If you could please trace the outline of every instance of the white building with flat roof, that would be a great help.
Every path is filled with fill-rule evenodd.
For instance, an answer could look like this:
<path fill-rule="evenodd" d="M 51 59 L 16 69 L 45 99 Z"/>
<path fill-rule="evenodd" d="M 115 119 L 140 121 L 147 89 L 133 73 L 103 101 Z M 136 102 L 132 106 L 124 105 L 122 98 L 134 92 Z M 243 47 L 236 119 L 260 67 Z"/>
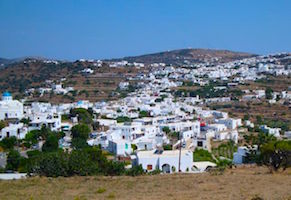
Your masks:
<path fill-rule="evenodd" d="M 4 92 L 2 96 L 2 101 L 0 101 L 0 120 L 11 119 L 22 119 L 23 117 L 23 104 L 17 100 L 13 100 L 12 95 L 8 92 Z"/>
<path fill-rule="evenodd" d="M 1 140 L 6 137 L 11 137 L 15 136 L 18 139 L 24 139 L 26 134 L 28 131 L 27 127 L 26 126 L 25 128 L 23 123 L 20 123 L 16 124 L 9 124 L 9 126 L 3 128 L 0 132 L 1 133 L 0 136 L 0 140 Z"/>
<path fill-rule="evenodd" d="M 178 172 L 179 166 L 179 150 L 172 150 L 168 151 L 158 150 L 154 150 L 150 151 L 141 151 L 137 152 L 136 156 L 136 160 L 135 164 L 140 165 L 142 166 L 145 171 L 149 172 L 158 169 L 162 171 L 164 173 L 169 173 Z M 181 150 L 181 155 L 180 168 L 181 172 L 190 172 L 191 169 L 193 164 L 193 152 L 188 150 Z"/>

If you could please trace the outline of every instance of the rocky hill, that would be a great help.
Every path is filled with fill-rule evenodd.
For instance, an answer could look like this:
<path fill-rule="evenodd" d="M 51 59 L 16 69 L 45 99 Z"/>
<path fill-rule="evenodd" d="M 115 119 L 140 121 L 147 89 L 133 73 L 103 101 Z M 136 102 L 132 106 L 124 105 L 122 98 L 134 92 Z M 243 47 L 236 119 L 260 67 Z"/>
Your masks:
<path fill-rule="evenodd" d="M 207 62 L 211 61 L 212 62 L 221 62 L 221 63 L 235 60 L 245 58 L 256 56 L 255 54 L 244 53 L 240 52 L 236 52 L 225 50 L 202 49 L 178 49 L 180 50 L 175 50 L 156 53 L 137 56 L 120 58 L 121 59 L 113 59 L 113 61 L 126 60 L 129 62 L 139 62 L 148 64 L 153 63 L 179 64 L 183 64 L 185 60 L 186 60 L 192 63 Z"/>

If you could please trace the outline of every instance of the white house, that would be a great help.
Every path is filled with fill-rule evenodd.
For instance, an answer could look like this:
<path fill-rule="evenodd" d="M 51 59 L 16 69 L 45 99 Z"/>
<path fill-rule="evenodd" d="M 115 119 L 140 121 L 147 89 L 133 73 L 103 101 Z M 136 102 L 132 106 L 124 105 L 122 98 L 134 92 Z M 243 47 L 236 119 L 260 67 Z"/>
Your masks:
<path fill-rule="evenodd" d="M 49 113 L 45 112 L 47 113 L 36 113 L 30 116 L 29 130 L 34 130 L 38 129 L 39 130 L 44 125 L 49 128 L 53 131 L 57 131 L 61 130 L 61 125 L 62 127 L 61 120 L 61 115 L 57 113 Z"/>
<path fill-rule="evenodd" d="M 0 120 L 9 119 L 22 119 L 23 117 L 23 104 L 20 102 L 16 100 L 13 100 L 12 95 L 8 92 L 4 92 L 2 96 L 2 101 L 0 101 Z"/>
<path fill-rule="evenodd" d="M 137 165 L 141 165 L 145 171 L 149 172 L 158 169 L 165 173 L 169 173 L 178 172 L 179 166 L 179 150 L 172 150 L 168 151 L 158 150 L 154 150 L 150 151 L 139 151 L 136 155 L 136 161 L 132 162 Z M 193 152 L 188 150 L 181 150 L 181 155 L 180 168 L 181 172 L 187 172 L 191 170 L 193 162 Z"/>
<path fill-rule="evenodd" d="M 241 119 L 225 118 L 227 119 L 219 119 L 218 122 L 219 124 L 223 124 L 229 129 L 233 130 L 239 127 L 240 126 L 242 126 L 242 122 Z"/>
<path fill-rule="evenodd" d="M 18 139 L 24 139 L 26 134 L 28 131 L 26 127 L 25 128 L 23 123 L 19 123 L 17 124 L 9 124 L 9 126 L 5 127 L 1 130 L 0 140 L 1 140 L 6 137 L 10 137 L 14 136 Z"/>
<path fill-rule="evenodd" d="M 113 153 L 114 155 L 118 155 L 123 156 L 130 155 L 132 152 L 131 143 L 129 141 L 121 139 L 122 140 L 109 140 L 108 147 L 109 152 Z"/>
<path fill-rule="evenodd" d="M 260 128 L 263 132 L 267 133 L 274 136 L 278 138 L 280 137 L 280 134 L 281 128 L 273 128 L 269 127 L 266 125 L 261 125 Z"/>

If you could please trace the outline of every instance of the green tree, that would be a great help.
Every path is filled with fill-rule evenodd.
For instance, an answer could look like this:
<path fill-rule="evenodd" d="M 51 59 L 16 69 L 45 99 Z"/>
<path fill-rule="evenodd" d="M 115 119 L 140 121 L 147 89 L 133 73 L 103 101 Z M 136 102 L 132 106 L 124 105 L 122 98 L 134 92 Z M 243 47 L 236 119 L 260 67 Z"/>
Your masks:
<path fill-rule="evenodd" d="M 72 117 L 76 117 L 77 116 L 79 123 L 90 125 L 93 123 L 93 119 L 92 119 L 93 117 L 91 113 L 87 110 L 83 108 L 75 108 L 70 111 L 70 113 Z"/>
<path fill-rule="evenodd" d="M 243 118 L 246 122 L 247 119 L 248 121 L 250 117 L 249 114 L 245 114 Z"/>
<path fill-rule="evenodd" d="M 257 143 L 259 150 L 261 147 L 261 146 L 267 143 L 274 142 L 277 140 L 276 137 L 271 134 L 267 133 L 260 132 L 257 137 L 256 145 Z"/>
<path fill-rule="evenodd" d="M 46 152 L 50 152 L 57 151 L 58 149 L 58 139 L 56 134 L 52 133 L 48 135 L 46 140 L 42 147 L 42 151 Z"/>
<path fill-rule="evenodd" d="M 171 132 L 170 128 L 166 126 L 167 127 L 163 127 L 162 131 L 163 129 L 163 133 L 164 131 L 167 135 L 168 134 Z"/>
<path fill-rule="evenodd" d="M 75 149 L 83 149 L 87 147 L 88 147 L 87 140 L 86 140 L 83 138 L 73 138 L 72 141 L 72 147 Z"/>
<path fill-rule="evenodd" d="M 91 131 L 89 127 L 85 124 L 79 124 L 74 126 L 73 126 L 71 130 L 73 138 L 81 138 L 87 140 Z"/>
<path fill-rule="evenodd" d="M 37 144 L 39 136 L 40 136 L 40 131 L 38 130 L 33 130 L 29 132 L 25 135 L 24 141 L 24 145 L 29 148 L 31 147 L 31 145 Z"/>
<path fill-rule="evenodd" d="M 129 117 L 125 116 L 121 116 L 116 118 L 117 122 L 117 123 L 130 122 L 132 121 Z"/>
<path fill-rule="evenodd" d="M 273 95 L 272 97 L 273 90 L 269 87 L 267 87 L 265 91 L 266 97 L 266 99 L 272 99 Z"/>
<path fill-rule="evenodd" d="M 39 136 L 43 137 L 41 138 L 45 140 L 46 140 L 49 134 L 53 133 L 52 132 L 49 128 L 44 125 L 43 125 L 40 130 L 39 132 Z"/>
<path fill-rule="evenodd" d="M 281 168 L 284 170 L 291 165 L 291 141 L 282 140 L 280 141 L 272 141 L 264 144 L 261 148 L 261 157 L 263 164 L 267 165 L 268 166 L 273 170 L 277 171 Z"/>
<path fill-rule="evenodd" d="M 137 148 L 136 144 L 131 144 L 131 147 L 133 151 L 137 150 Z"/>
<path fill-rule="evenodd" d="M 12 149 L 16 144 L 17 140 L 18 139 L 14 136 L 10 137 L 6 137 L 0 141 L 0 146 L 5 150 L 7 150 Z"/>
<path fill-rule="evenodd" d="M 170 144 L 165 144 L 167 145 L 163 145 L 163 149 L 166 150 L 172 150 L 172 145 Z"/>
<path fill-rule="evenodd" d="M 75 150 L 70 154 L 69 163 L 69 173 L 73 175 L 82 175 L 80 176 L 91 175 L 96 174 L 98 171 L 98 163 L 91 160 L 89 155 L 86 151 L 80 150 Z"/>
<path fill-rule="evenodd" d="M 59 151 L 55 151 L 57 152 L 42 153 L 29 160 L 28 169 L 28 174 L 37 174 L 43 176 L 53 177 L 64 176 L 69 176 L 69 154 L 65 152 Z"/>
<path fill-rule="evenodd" d="M 144 111 L 140 111 L 139 114 L 139 118 L 148 117 L 149 115 L 149 113 L 148 112 L 143 110 Z"/>
<path fill-rule="evenodd" d="M 20 164 L 21 157 L 19 152 L 15 150 L 13 150 L 13 149 L 9 151 L 7 158 L 7 162 L 6 169 L 9 170 L 17 171 L 18 168 Z"/>
<path fill-rule="evenodd" d="M 259 115 L 256 116 L 256 121 L 258 124 L 262 124 L 263 122 L 262 117 Z"/>

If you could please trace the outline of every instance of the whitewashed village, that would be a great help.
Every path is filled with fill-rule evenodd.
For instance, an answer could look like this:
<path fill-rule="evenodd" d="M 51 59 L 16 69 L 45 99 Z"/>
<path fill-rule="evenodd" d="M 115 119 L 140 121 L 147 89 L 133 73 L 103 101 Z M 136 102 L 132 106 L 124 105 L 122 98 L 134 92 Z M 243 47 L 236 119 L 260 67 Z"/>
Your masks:
<path fill-rule="evenodd" d="M 269 91 L 261 89 L 244 89 L 238 98 L 230 95 L 229 89 L 238 87 L 250 81 L 262 80 L 270 75 L 287 77 L 291 75 L 291 66 L 282 64 L 285 59 L 289 59 L 291 55 L 284 53 L 271 55 L 252 57 L 225 63 L 216 63 L 220 58 L 213 58 L 197 64 L 187 60 L 180 66 L 171 65 L 164 63 L 150 63 L 151 70 L 148 74 L 141 73 L 124 81 L 119 84 L 118 91 L 127 91 L 128 87 L 134 85 L 135 91 L 127 93 L 126 97 L 111 101 L 91 102 L 85 99 L 72 103 L 31 102 L 27 98 L 14 100 L 12 94 L 7 91 L 3 92 L 0 104 L 0 119 L 3 123 L 0 133 L 0 141 L 6 141 L 10 138 L 15 138 L 15 145 L 12 147 L 24 157 L 28 157 L 30 151 L 42 151 L 44 147 L 48 145 L 44 137 L 35 134 L 47 129 L 54 134 L 59 134 L 57 142 L 59 148 L 69 152 L 83 145 L 97 147 L 108 154 L 108 158 L 117 162 L 123 163 L 126 169 L 131 169 L 138 166 L 142 168 L 144 173 L 201 173 L 226 165 L 237 166 L 256 162 L 249 159 L 250 155 L 260 155 L 260 149 L 257 144 L 245 143 L 246 138 L 245 134 L 248 130 L 256 128 L 259 133 L 280 140 L 291 140 L 291 132 L 290 127 L 284 130 L 279 127 L 271 127 L 266 124 L 251 120 L 247 117 L 233 117 L 231 113 L 212 109 L 211 104 L 215 103 L 265 101 L 271 105 L 282 104 L 290 106 L 286 112 L 290 114 L 291 90 L 291 85 L 283 91 Z M 47 88 L 30 88 L 25 91 L 26 96 L 38 89 L 40 95 L 53 92 L 59 95 L 64 95 L 71 91 L 75 91 L 73 87 L 62 88 L 63 79 L 56 81 L 46 80 Z M 204 87 L 211 87 L 207 94 L 178 92 L 174 92 L 171 90 L 188 84 Z M 78 72 L 85 76 L 92 74 L 95 68 L 102 68 L 102 63 L 109 61 L 79 60 L 83 62 L 92 62 L 92 67 L 86 68 Z M 147 66 L 143 63 L 130 63 L 126 61 L 108 62 L 111 68 L 133 66 L 140 69 Z M 90 128 L 84 144 L 75 137 L 74 127 L 81 129 Z M 10 157 L 7 152 L 3 151 L 0 158 L 0 167 L 4 170 Z M 58 65 L 58 61 L 43 61 Z"/>

